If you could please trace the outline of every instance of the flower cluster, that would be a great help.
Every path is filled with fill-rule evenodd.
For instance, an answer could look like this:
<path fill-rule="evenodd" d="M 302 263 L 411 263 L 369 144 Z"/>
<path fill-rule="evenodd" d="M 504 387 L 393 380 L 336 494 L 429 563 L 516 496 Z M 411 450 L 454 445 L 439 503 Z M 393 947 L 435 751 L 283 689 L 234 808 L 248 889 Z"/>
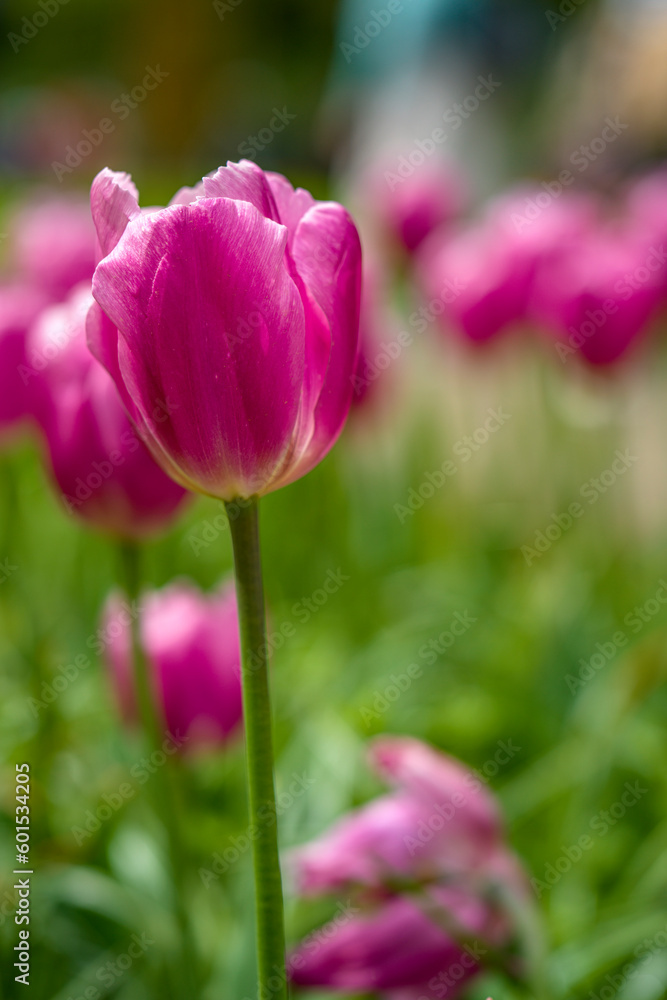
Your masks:
<path fill-rule="evenodd" d="M 12 268 L 0 290 L 0 425 L 5 431 L 27 421 L 37 428 L 49 472 L 67 512 L 127 545 L 167 528 L 181 512 L 190 489 L 231 501 L 269 492 L 306 474 L 331 448 L 342 429 L 352 398 L 351 376 L 357 363 L 360 287 L 360 242 L 349 214 L 335 202 L 318 202 L 283 178 L 245 161 L 220 168 L 192 189 L 181 189 L 166 209 L 141 210 L 130 176 L 103 170 L 92 185 L 90 206 L 77 198 L 39 199 L 20 208 L 9 221 Z M 139 632 L 167 730 L 188 735 L 188 746 L 224 742 L 241 722 L 240 654 L 236 602 L 232 588 L 210 597 L 183 583 L 146 596 Z M 119 631 L 118 597 L 112 597 L 105 612 L 109 663 L 125 717 L 135 715 L 131 622 Z"/>
<path fill-rule="evenodd" d="M 226 500 L 262 495 L 305 475 L 324 457 L 341 432 L 352 398 L 351 373 L 356 363 L 360 296 L 360 244 L 353 222 L 341 205 L 316 201 L 303 189 L 294 190 L 281 175 L 265 173 L 250 160 L 220 168 L 194 188 L 181 189 L 164 210 L 141 212 L 135 187 L 128 176 L 102 171 L 92 186 L 92 211 L 104 257 L 96 269 L 92 291 L 100 307 L 88 326 L 92 350 L 110 372 L 135 423 L 144 434 L 155 458 L 176 481 L 193 490 Z M 151 416 L 157 403 L 167 398 L 173 409 L 169 421 L 159 425 Z"/>
<path fill-rule="evenodd" d="M 173 736 L 186 738 L 188 750 L 224 743 L 235 734 L 242 720 L 239 637 L 236 600 L 233 585 L 225 584 L 214 594 L 204 595 L 188 582 L 175 582 L 162 590 L 148 593 L 141 601 L 140 622 L 141 643 L 148 659 L 156 701 L 161 704 L 166 731 Z M 114 689 L 123 715 L 128 722 L 136 721 L 137 711 L 132 672 L 131 635 L 130 623 L 119 615 L 121 596 L 114 593 L 108 600 L 104 614 L 104 625 L 111 638 L 107 648 L 107 658 Z M 112 627 L 121 621 L 122 629 Z"/>
<path fill-rule="evenodd" d="M 360 239 L 349 213 L 336 202 L 322 202 L 248 160 L 217 169 L 193 188 L 180 189 L 165 208 L 142 209 L 130 175 L 103 170 L 92 183 L 91 214 L 77 200 L 59 199 L 25 206 L 11 222 L 13 271 L 0 289 L 0 426 L 11 429 L 27 416 L 38 429 L 48 468 L 66 509 L 118 542 L 128 567 L 128 592 L 139 604 L 128 618 L 121 594 L 108 597 L 101 630 L 110 678 L 124 719 L 155 729 L 148 700 L 167 734 L 189 749 L 227 744 L 245 723 L 252 797 L 262 785 L 264 815 L 276 819 L 275 803 L 256 771 L 270 759 L 269 712 L 262 685 L 247 682 L 266 661 L 249 646 L 242 647 L 253 628 L 261 641 L 263 605 L 257 594 L 258 562 L 244 578 L 236 561 L 239 600 L 229 583 L 208 596 L 186 581 L 140 595 L 134 560 L 138 542 L 175 522 L 191 490 L 256 512 L 256 499 L 302 477 L 323 459 L 339 437 L 355 393 L 360 401 L 373 380 L 388 282 L 378 260 L 369 260 L 363 300 Z M 341 894 L 350 901 L 345 917 L 312 948 L 308 937 L 292 952 L 288 966 L 294 985 L 377 994 L 389 1000 L 455 997 L 483 968 L 495 967 L 523 979 L 529 966 L 519 914 L 530 910 L 526 877 L 506 841 L 498 804 L 477 776 L 455 760 L 409 737 L 382 737 L 370 747 L 369 765 L 393 790 L 356 810 L 288 858 L 296 892 L 307 898 Z M 657 244 L 661 216 L 646 207 L 666 195 L 663 180 L 651 179 L 631 192 L 632 223 L 605 229 L 592 199 L 572 196 L 526 224 L 516 222 L 522 195 L 507 196 L 490 205 L 482 221 L 464 228 L 454 221 L 464 204 L 461 185 L 434 167 L 395 193 L 382 224 L 401 245 L 418 284 L 435 300 L 448 288 L 442 313 L 472 341 L 482 342 L 531 317 L 558 331 L 604 314 L 581 350 L 590 361 L 608 362 L 620 357 L 651 319 L 665 296 L 665 270 Z M 262 848 L 269 889 L 280 881 L 277 859 L 264 821 L 251 825 Z M 633 265 L 637 286 L 626 295 L 615 286 Z M 272 927 L 271 939 L 282 962 L 283 943 Z M 275 891 L 264 896 L 274 908 L 281 903 Z M 639 275 L 640 260 L 651 273 L 645 282 Z"/>
<path fill-rule="evenodd" d="M 499 964 L 517 976 L 522 970 L 519 927 L 512 913 L 529 906 L 530 889 L 520 865 L 506 845 L 498 805 L 483 783 L 459 762 L 410 737 L 378 737 L 368 752 L 370 767 L 394 789 L 348 815 L 314 841 L 294 851 L 289 860 L 296 888 L 305 897 L 338 896 L 354 902 L 354 913 L 317 938 L 319 946 L 313 949 L 309 937 L 290 958 L 290 969 L 295 985 L 324 986 L 348 993 L 378 993 L 389 1000 L 419 1000 L 424 995 L 451 999 L 485 966 Z"/>
<path fill-rule="evenodd" d="M 475 344 L 483 343 L 514 327 L 532 327 L 553 341 L 561 361 L 576 353 L 592 365 L 609 365 L 623 358 L 650 330 L 654 320 L 665 306 L 667 293 L 667 174 L 657 173 L 634 183 L 616 214 L 607 216 L 595 195 L 562 191 L 558 199 L 539 186 L 519 188 L 491 201 L 477 220 L 433 231 L 420 247 L 414 270 L 416 282 L 428 300 L 437 302 L 441 325 Z"/>

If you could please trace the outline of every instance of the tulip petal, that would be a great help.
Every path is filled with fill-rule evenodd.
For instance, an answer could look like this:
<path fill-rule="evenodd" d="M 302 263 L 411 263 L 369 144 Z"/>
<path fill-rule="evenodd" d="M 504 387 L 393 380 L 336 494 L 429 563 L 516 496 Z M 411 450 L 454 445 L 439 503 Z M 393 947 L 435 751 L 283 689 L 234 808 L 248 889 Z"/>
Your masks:
<path fill-rule="evenodd" d="M 352 885 L 380 886 L 390 881 L 402 878 L 414 878 L 422 865 L 421 855 L 416 852 L 414 845 L 420 846 L 418 839 L 421 824 L 427 816 L 421 803 L 406 795 L 395 794 L 381 796 L 343 817 L 318 838 L 289 852 L 287 856 L 287 868 L 300 894 L 311 895 L 344 891 Z M 427 862 L 428 875 L 433 873 L 433 865 Z"/>
<path fill-rule="evenodd" d="M 115 324 L 100 307 L 97 302 L 93 300 L 88 311 L 85 327 L 88 347 L 93 356 L 100 362 L 111 376 L 115 384 L 117 392 L 126 411 L 133 423 L 137 434 L 152 454 L 159 466 L 176 482 L 187 486 L 180 469 L 152 436 L 151 424 L 145 420 L 126 384 L 120 369 L 119 356 L 119 331 Z"/>
<path fill-rule="evenodd" d="M 114 380 L 117 386 L 127 410 L 134 418 L 138 418 L 135 406 L 122 381 L 118 360 L 118 330 L 116 326 L 102 310 L 94 298 L 90 304 L 85 322 L 87 344 L 92 354 L 107 370 Z"/>
<path fill-rule="evenodd" d="M 285 225 L 288 231 L 288 246 L 291 246 L 298 223 L 307 210 L 316 205 L 315 199 L 303 189 L 295 190 L 287 179 L 276 173 L 266 173 L 252 161 L 244 160 L 237 164 L 230 162 L 202 180 L 201 188 L 205 197 L 219 197 L 250 201 L 264 216 Z M 313 435 L 315 406 L 322 390 L 331 351 L 331 332 L 327 319 L 318 305 L 312 300 L 292 261 L 288 259 L 291 275 L 300 291 L 306 316 L 304 383 L 302 389 L 300 410 L 291 450 L 285 456 L 283 465 L 287 468 L 297 459 Z M 176 198 L 182 195 L 181 204 L 194 200 L 193 196 L 199 191 L 195 189 L 181 189 Z"/>
<path fill-rule="evenodd" d="M 80 282 L 90 280 L 97 260 L 95 231 L 87 199 L 72 194 L 31 200 L 19 207 L 9 218 L 8 234 L 13 266 L 22 279 L 47 293 L 53 301 L 61 301 Z"/>
<path fill-rule="evenodd" d="M 138 192 L 129 174 L 122 172 L 115 172 L 105 167 L 94 179 L 91 189 L 91 210 L 102 257 L 107 256 L 117 244 L 129 221 L 139 215 Z"/>
<path fill-rule="evenodd" d="M 177 581 L 162 589 L 144 595 L 141 611 L 141 637 L 167 731 L 182 744 L 185 752 L 226 742 L 242 724 L 239 627 L 234 585 L 224 584 L 217 593 L 203 594 L 188 581 Z M 129 617 L 117 594 L 107 601 L 104 618 L 109 641 L 106 656 L 123 716 L 129 723 L 138 715 L 133 680 Z"/>
<path fill-rule="evenodd" d="M 306 212 L 318 204 L 309 192 L 301 188 L 294 189 L 290 182 L 283 175 L 267 171 L 266 176 L 275 200 L 279 214 L 279 221 L 288 228 L 290 235 L 290 245 L 299 223 Z"/>
<path fill-rule="evenodd" d="M 328 318 L 309 292 L 297 269 L 290 252 L 289 264 L 293 279 L 299 288 L 306 313 L 306 352 L 303 387 L 299 420 L 296 426 L 292 452 L 285 464 L 285 468 L 298 463 L 313 437 L 315 426 L 315 409 L 325 381 L 331 353 L 332 333 Z M 288 230 L 288 247 L 291 251 L 298 224 L 305 213 L 318 204 L 310 193 L 300 188 L 295 190 L 287 179 L 280 174 L 267 172 L 266 177 L 276 202 L 279 220 Z"/>
<path fill-rule="evenodd" d="M 413 902 L 403 897 L 396 897 L 383 903 L 382 908 L 371 914 L 354 915 L 334 926 L 329 925 L 316 938 L 318 948 L 308 947 L 307 939 L 289 963 L 293 982 L 303 986 L 327 986 L 342 990 L 357 991 L 398 990 L 446 972 L 463 958 L 464 952 Z M 461 975 L 459 985 L 479 971 L 474 962 L 468 962 Z M 452 997 L 455 993 L 441 994 Z"/>
<path fill-rule="evenodd" d="M 48 302 L 48 298 L 41 289 L 28 286 L 0 286 L 0 430 L 4 430 L 29 413 L 35 404 L 33 379 L 37 372 L 31 357 L 26 356 L 26 335 L 31 325 Z M 38 364 L 43 359 L 37 358 Z"/>
<path fill-rule="evenodd" d="M 93 295 L 120 331 L 118 358 L 120 372 L 140 416 L 141 425 L 150 432 L 155 456 L 183 484 L 223 499 L 253 495 L 268 483 L 289 449 L 298 411 L 304 372 L 304 307 L 285 264 L 287 229 L 261 216 L 251 203 L 223 199 L 206 199 L 137 218 L 129 225 L 120 246 L 96 268 Z"/>
<path fill-rule="evenodd" d="M 349 411 L 353 388 L 352 377 L 354 373 L 358 347 L 361 271 L 361 247 L 356 229 L 349 215 L 343 207 L 335 203 L 320 203 L 306 213 L 301 220 L 294 238 L 292 256 L 312 300 L 321 310 L 328 322 L 331 332 L 331 349 L 321 391 L 314 410 L 313 430 L 309 439 L 300 443 L 301 456 L 279 485 L 284 485 L 304 475 L 326 455 L 339 436 Z"/>
<path fill-rule="evenodd" d="M 266 218 L 278 222 L 282 221 L 271 189 L 264 173 L 259 166 L 248 160 L 242 160 L 238 163 L 228 162 L 227 166 L 221 167 L 213 174 L 203 179 L 205 198 L 225 198 L 249 202 Z"/>
<path fill-rule="evenodd" d="M 185 186 L 179 189 L 169 202 L 169 207 L 176 205 L 183 205 L 192 203 L 201 197 L 205 197 L 204 183 L 203 180 L 193 187 L 189 187 Z"/>
<path fill-rule="evenodd" d="M 372 742 L 369 752 L 369 762 L 378 775 L 401 790 L 422 796 L 429 802 L 456 799 L 464 804 L 458 808 L 464 809 L 467 823 L 478 827 L 480 836 L 486 831 L 490 837 L 500 838 L 502 830 L 502 818 L 497 802 L 487 788 L 465 767 L 457 760 L 433 749 L 419 740 L 408 737 L 380 736 Z"/>
<path fill-rule="evenodd" d="M 148 597 L 142 630 L 144 643 L 159 678 L 166 722 L 170 732 L 177 736 L 190 735 L 194 744 L 223 742 L 234 730 L 242 719 L 239 634 L 234 585 L 224 587 L 218 594 L 202 595 L 195 587 L 182 583 L 176 583 Z"/>
<path fill-rule="evenodd" d="M 33 355 L 43 360 L 32 388 L 34 414 L 41 426 L 48 446 L 51 469 L 67 510 L 118 537 L 137 538 L 164 527 L 174 516 L 186 495 L 153 460 L 139 439 L 122 406 L 114 381 L 87 349 L 83 328 L 92 299 L 89 284 L 76 288 L 68 301 L 45 310 L 31 329 L 28 340 Z"/>
<path fill-rule="evenodd" d="M 289 253 L 285 257 L 291 277 L 299 291 L 304 309 L 305 325 L 304 356 L 304 369 L 298 418 L 295 424 L 291 447 L 285 455 L 281 469 L 276 471 L 272 489 L 292 480 L 293 470 L 297 468 L 313 436 L 315 428 L 315 411 L 325 381 L 332 345 L 332 334 L 328 321 L 321 309 L 310 295 Z"/>

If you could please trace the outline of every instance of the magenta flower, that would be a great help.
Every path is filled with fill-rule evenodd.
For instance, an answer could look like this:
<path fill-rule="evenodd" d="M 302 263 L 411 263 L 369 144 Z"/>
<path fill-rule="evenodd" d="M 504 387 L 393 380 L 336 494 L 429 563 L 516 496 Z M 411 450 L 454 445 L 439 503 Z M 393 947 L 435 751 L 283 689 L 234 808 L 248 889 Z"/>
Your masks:
<path fill-rule="evenodd" d="M 183 489 L 171 480 L 155 462 L 127 417 L 113 381 L 87 348 L 85 333 L 86 316 L 93 300 L 87 285 L 75 289 L 67 303 L 49 307 L 39 317 L 28 336 L 26 377 L 31 388 L 32 409 L 46 440 L 52 471 L 66 508 L 99 528 L 122 538 L 137 538 L 167 527 L 179 511 L 187 495 Z"/>
<path fill-rule="evenodd" d="M 592 226 L 595 215 L 594 205 L 588 198 L 562 196 L 558 201 L 550 200 L 544 191 L 525 190 L 508 193 L 490 204 L 481 220 L 450 236 L 435 234 L 421 250 L 417 264 L 417 278 L 427 300 L 424 307 L 428 316 L 438 317 L 445 327 L 461 334 L 465 340 L 478 344 L 484 343 L 503 331 L 527 321 L 537 268 L 557 251 L 573 246 Z"/>
<path fill-rule="evenodd" d="M 308 944 L 289 961 L 293 982 L 300 986 L 321 987 L 352 993 L 380 992 L 385 998 L 392 998 L 400 991 L 411 989 L 433 995 L 435 983 L 439 984 L 438 997 L 452 997 L 480 970 L 473 954 L 465 951 L 442 929 L 429 913 L 429 904 L 423 905 L 404 896 L 394 896 L 381 901 L 367 913 L 356 907 L 359 912 L 327 933 L 316 936 L 318 947 L 309 949 Z M 445 890 L 434 890 L 430 895 L 430 906 L 461 910 L 465 909 L 468 930 L 474 933 L 476 924 L 483 930 L 484 918 L 482 913 L 472 913 L 471 898 Z M 451 978 L 451 989 L 447 988 L 447 978 Z"/>
<path fill-rule="evenodd" d="M 305 986 L 326 986 L 346 992 L 378 992 L 390 1000 L 407 1000 L 425 991 L 440 997 L 455 997 L 468 979 L 480 972 L 486 950 L 508 955 L 518 933 L 506 898 L 527 906 L 530 891 L 518 861 L 505 845 L 501 819 L 496 802 L 477 776 L 460 763 L 412 738 L 382 737 L 371 746 L 370 766 L 395 789 L 351 813 L 318 839 L 292 852 L 291 866 L 296 887 L 304 896 L 343 893 L 355 903 L 353 910 L 313 935 L 317 948 L 308 937 L 293 954 L 289 965 L 294 983 Z M 477 952 L 463 943 L 472 939 L 479 945 Z"/>
<path fill-rule="evenodd" d="M 224 585 L 217 593 L 205 595 L 189 583 L 177 582 L 162 590 L 149 593 L 141 600 L 140 621 L 141 640 L 163 712 L 167 733 L 185 740 L 184 747 L 189 750 L 202 745 L 222 743 L 236 732 L 242 721 L 239 633 L 234 585 Z M 128 721 L 136 718 L 136 709 L 131 658 L 131 615 L 137 612 L 126 607 L 119 595 L 113 595 L 106 604 L 103 633 L 107 640 L 107 658 L 123 715 Z"/>
<path fill-rule="evenodd" d="M 74 196 L 58 196 L 34 200 L 25 204 L 14 215 L 9 224 L 13 263 L 21 277 L 40 288 L 53 300 L 60 301 L 80 282 L 91 279 L 95 265 L 95 232 L 87 200 Z"/>
<path fill-rule="evenodd" d="M 316 202 L 306 190 L 294 190 L 281 175 L 266 173 L 248 160 L 221 168 L 193 189 L 182 189 L 165 209 L 141 213 L 130 177 L 105 170 L 92 183 L 92 211 L 104 257 L 96 269 L 92 291 L 106 317 L 92 317 L 89 333 L 92 349 L 112 374 L 130 414 L 160 464 L 177 481 L 188 488 L 226 500 L 268 493 L 305 475 L 325 456 L 339 435 L 349 410 L 357 351 L 360 280 L 360 248 L 357 232 L 347 212 L 337 203 Z M 155 407 L 165 407 L 169 418 L 160 424 L 154 419 Z"/>
<path fill-rule="evenodd" d="M 26 337 L 29 328 L 48 301 L 39 289 L 25 285 L 17 284 L 0 286 L 0 431 L 3 435 L 31 411 L 30 371 L 26 360 Z"/>
<path fill-rule="evenodd" d="M 592 365 L 609 365 L 623 357 L 648 329 L 664 300 L 664 290 L 667 285 L 667 259 L 660 243 L 647 238 L 644 231 L 600 229 L 580 241 L 577 245 L 545 262 L 537 284 L 534 301 L 536 314 L 556 338 L 556 348 L 562 361 L 566 361 L 569 355 L 580 353 Z"/>
<path fill-rule="evenodd" d="M 453 164 L 435 158 L 416 168 L 399 164 L 398 169 L 385 169 L 383 174 L 375 170 L 367 182 L 367 192 L 370 202 L 387 229 L 396 237 L 409 253 L 413 253 L 431 232 L 451 221 L 461 213 L 467 200 L 467 194 L 462 176 L 456 170 Z"/>

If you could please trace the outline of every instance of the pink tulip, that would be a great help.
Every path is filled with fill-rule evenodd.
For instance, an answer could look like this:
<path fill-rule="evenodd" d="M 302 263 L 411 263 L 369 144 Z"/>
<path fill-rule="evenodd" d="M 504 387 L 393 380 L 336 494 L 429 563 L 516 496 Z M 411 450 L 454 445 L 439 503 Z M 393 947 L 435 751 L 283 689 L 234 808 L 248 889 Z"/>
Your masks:
<path fill-rule="evenodd" d="M 604 229 L 600 228 L 568 250 L 545 262 L 535 291 L 535 312 L 557 339 L 556 347 L 562 360 L 566 361 L 569 355 L 579 353 L 592 365 L 609 365 L 622 358 L 647 330 L 662 302 L 667 280 L 667 260 L 658 242 L 649 240 L 644 231 Z"/>
<path fill-rule="evenodd" d="M 242 721 L 239 636 L 236 600 L 233 585 L 225 585 L 215 594 L 203 594 L 190 583 L 179 582 L 144 596 L 140 603 L 140 632 L 142 644 L 159 697 L 168 734 L 184 740 L 184 750 L 224 742 L 236 732 Z M 137 716 L 131 658 L 131 613 L 118 595 L 113 595 L 106 604 L 103 633 L 107 640 L 107 658 L 123 715 L 129 721 Z"/>
<path fill-rule="evenodd" d="M 303 893 L 338 891 L 351 882 L 380 886 L 390 877 L 414 875 L 416 869 L 429 873 L 445 859 L 448 868 L 467 869 L 483 862 L 488 853 L 500 843 L 502 835 L 500 814 L 494 799 L 477 778 L 457 761 L 436 752 L 417 740 L 386 738 L 372 743 L 369 760 L 373 770 L 397 788 L 392 794 L 379 797 L 342 820 L 314 843 L 301 848 L 297 855 L 298 888 Z M 452 812 L 452 820 L 442 824 L 442 836 L 433 836 L 423 843 L 418 840 L 418 833 L 426 829 L 436 801 L 445 813 Z M 447 851 L 442 850 L 442 837 Z"/>
<path fill-rule="evenodd" d="M 86 315 L 93 301 L 89 285 L 76 288 L 66 303 L 49 307 L 42 313 L 28 336 L 27 375 L 31 388 L 33 412 L 45 436 L 53 474 L 68 512 L 77 514 L 97 527 L 119 537 L 136 538 L 167 527 L 179 510 L 187 494 L 156 464 L 127 417 L 113 381 L 87 348 L 85 333 Z"/>
<path fill-rule="evenodd" d="M 339 917 L 315 936 L 317 948 L 307 938 L 291 957 L 291 976 L 298 985 L 323 986 L 350 992 L 380 991 L 387 1000 L 416 1000 L 427 984 L 438 978 L 438 996 L 452 997 L 481 969 L 480 957 L 488 947 L 501 952 L 512 945 L 517 929 L 502 896 L 506 894 L 525 905 L 529 897 L 526 879 L 517 860 L 505 845 L 500 814 L 495 801 L 480 779 L 458 762 L 412 738 L 382 737 L 371 746 L 370 762 L 373 769 L 395 789 L 351 813 L 315 841 L 293 851 L 289 862 L 296 887 L 303 895 L 344 894 L 356 905 L 344 918 Z M 482 946 L 477 957 L 463 947 L 463 940 L 473 940 Z"/>
<path fill-rule="evenodd" d="M 478 344 L 486 342 L 507 328 L 518 325 L 527 319 L 537 268 L 558 250 L 572 246 L 589 230 L 595 217 L 595 207 L 588 198 L 563 196 L 558 200 L 548 199 L 545 191 L 528 189 L 510 193 L 490 203 L 482 220 L 449 237 L 437 234 L 423 246 L 417 264 L 417 278 L 428 300 L 426 309 L 469 341 Z"/>
<path fill-rule="evenodd" d="M 26 363 L 26 337 L 28 329 L 47 302 L 41 290 L 25 285 L 16 284 L 0 286 L 0 434 L 12 428 L 31 410 L 30 375 Z"/>
<path fill-rule="evenodd" d="M 370 914 L 361 912 L 324 935 L 317 949 L 305 949 L 292 958 L 292 979 L 299 986 L 324 986 L 349 993 L 394 991 L 424 984 L 458 965 L 462 973 L 456 982 L 459 991 L 479 970 L 477 962 L 457 945 L 427 914 L 419 903 L 402 895 L 383 900 Z M 453 992 L 442 992 L 442 996 L 454 996 Z"/>
<path fill-rule="evenodd" d="M 165 209 L 142 214 L 131 178 L 104 169 L 94 181 L 91 195 L 93 216 L 104 257 L 96 269 L 92 291 L 107 318 L 92 315 L 89 333 L 92 349 L 112 374 L 132 418 L 163 468 L 185 487 L 226 500 L 268 493 L 305 475 L 325 456 L 339 435 L 349 410 L 357 351 L 360 281 L 360 248 L 357 232 L 347 212 L 337 203 L 316 202 L 306 190 L 294 190 L 281 175 L 266 173 L 248 160 L 221 168 L 193 189 L 182 189 Z M 153 415 L 157 407 L 167 407 L 168 419 L 159 424 Z"/>
<path fill-rule="evenodd" d="M 432 231 L 454 219 L 463 209 L 467 199 L 463 180 L 452 164 L 433 159 L 407 173 L 409 166 L 385 170 L 382 177 L 379 171 L 368 186 L 368 196 L 385 225 L 398 239 L 409 253 L 413 253 Z"/>
<path fill-rule="evenodd" d="M 13 262 L 20 275 L 40 288 L 54 300 L 61 300 L 80 282 L 91 279 L 95 265 L 95 232 L 86 198 L 58 196 L 33 200 L 19 209 L 9 223 Z"/>

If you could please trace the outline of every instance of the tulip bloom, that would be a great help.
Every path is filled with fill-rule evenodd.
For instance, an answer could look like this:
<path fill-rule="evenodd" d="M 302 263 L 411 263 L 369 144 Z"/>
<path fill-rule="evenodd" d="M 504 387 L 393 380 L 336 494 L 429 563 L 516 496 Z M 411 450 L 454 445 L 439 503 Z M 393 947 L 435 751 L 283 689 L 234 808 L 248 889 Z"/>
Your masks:
<path fill-rule="evenodd" d="M 171 736 L 185 740 L 185 749 L 225 742 L 237 731 L 242 721 L 239 632 L 236 601 L 233 584 L 224 586 L 215 594 L 205 595 L 189 583 L 179 582 L 146 595 L 140 602 L 140 636 L 167 730 Z M 104 616 L 103 633 L 108 639 L 106 654 L 123 716 L 129 721 L 137 716 L 131 657 L 131 615 L 136 612 L 124 605 L 119 595 L 113 595 L 107 603 Z"/>
<path fill-rule="evenodd" d="M 467 198 L 462 177 L 456 172 L 453 165 L 435 159 L 405 173 L 384 170 L 384 176 L 374 176 L 372 187 L 369 183 L 368 195 L 386 226 L 398 239 L 409 253 L 413 253 L 431 232 L 454 219 L 463 210 Z"/>
<path fill-rule="evenodd" d="M 504 843 L 502 823 L 497 804 L 480 780 L 460 763 L 411 738 L 382 737 L 371 746 L 370 766 L 395 789 L 351 813 L 315 841 L 291 853 L 291 865 L 297 889 L 305 896 L 346 893 L 358 905 L 344 921 L 337 920 L 322 933 L 316 932 L 317 948 L 310 947 L 307 939 L 294 953 L 289 964 L 293 981 L 300 985 L 329 987 L 346 992 L 379 992 L 389 1000 L 406 1000 L 432 994 L 437 979 L 437 997 L 455 997 L 469 979 L 480 971 L 484 946 L 508 957 L 518 931 L 504 896 L 528 906 L 529 890 L 519 863 Z M 469 939 L 482 946 L 477 956 L 462 943 Z"/>
<path fill-rule="evenodd" d="M 586 197 L 564 197 L 541 208 L 539 198 L 547 195 L 527 189 L 522 192 L 513 192 L 489 204 L 483 219 L 450 236 L 435 234 L 421 250 L 417 264 L 417 277 L 428 301 L 422 309 L 439 318 L 470 342 L 477 344 L 485 343 L 506 329 L 520 324 L 527 319 L 538 266 L 558 250 L 574 246 L 591 227 L 595 216 L 594 205 Z"/>
<path fill-rule="evenodd" d="M 179 484 L 230 503 L 247 499 L 231 526 L 241 625 L 250 822 L 258 829 L 252 844 L 256 871 L 264 874 L 255 881 L 257 932 L 258 991 L 269 998 L 285 998 L 285 981 L 275 973 L 284 966 L 284 921 L 276 829 L 261 818 L 276 813 L 263 593 L 258 534 L 258 497 L 304 476 L 326 455 L 341 431 L 351 403 L 358 339 L 361 260 L 359 237 L 349 214 L 337 203 L 317 203 L 307 191 L 293 189 L 286 179 L 244 161 L 221 168 L 193 189 L 181 189 L 167 208 L 142 213 L 130 176 L 103 170 L 92 184 L 91 205 L 102 256 L 93 278 L 93 293 L 99 307 L 89 313 L 88 333 L 91 349 L 110 372 L 130 416 L 161 467 Z"/>
<path fill-rule="evenodd" d="M 556 349 L 562 361 L 566 361 L 569 355 L 580 353 L 590 364 L 599 366 L 612 364 L 622 358 L 647 330 L 662 304 L 667 280 L 667 259 L 660 243 L 647 239 L 644 232 L 599 229 L 581 241 L 578 245 L 544 263 L 535 291 L 535 313 L 556 338 Z"/>
<path fill-rule="evenodd" d="M 132 418 L 160 464 L 179 484 L 226 501 L 268 493 L 305 475 L 325 456 L 339 435 L 349 410 L 357 351 L 360 284 L 360 244 L 349 214 L 337 203 L 316 202 L 306 190 L 294 190 L 282 175 L 266 173 L 248 160 L 220 168 L 193 189 L 182 189 L 167 208 L 141 213 L 136 189 L 128 176 L 103 170 L 93 182 L 91 204 L 103 258 L 96 268 L 92 291 L 104 315 L 92 314 L 89 335 L 92 350 L 110 371 Z M 156 405 L 166 407 L 168 419 L 159 424 L 153 417 Z"/>
<path fill-rule="evenodd" d="M 85 333 L 86 315 L 93 301 L 88 285 L 74 291 L 66 303 L 49 307 L 42 313 L 29 334 L 26 371 L 31 389 L 32 410 L 46 438 L 52 471 L 67 509 L 99 528 L 124 539 L 138 539 L 149 533 L 165 528 L 176 515 L 186 496 L 185 491 L 170 479 L 154 461 L 127 417 L 113 381 L 87 348 Z"/>
<path fill-rule="evenodd" d="M 74 196 L 59 196 L 30 201 L 17 210 L 9 224 L 13 263 L 22 277 L 39 288 L 54 301 L 60 301 L 80 282 L 91 279 L 95 265 L 95 233 L 87 200 Z"/>
<path fill-rule="evenodd" d="M 31 411 L 30 372 L 26 362 L 26 336 L 31 325 L 47 302 L 43 293 L 34 287 L 18 284 L 0 286 L 0 433 L 11 428 Z"/>

